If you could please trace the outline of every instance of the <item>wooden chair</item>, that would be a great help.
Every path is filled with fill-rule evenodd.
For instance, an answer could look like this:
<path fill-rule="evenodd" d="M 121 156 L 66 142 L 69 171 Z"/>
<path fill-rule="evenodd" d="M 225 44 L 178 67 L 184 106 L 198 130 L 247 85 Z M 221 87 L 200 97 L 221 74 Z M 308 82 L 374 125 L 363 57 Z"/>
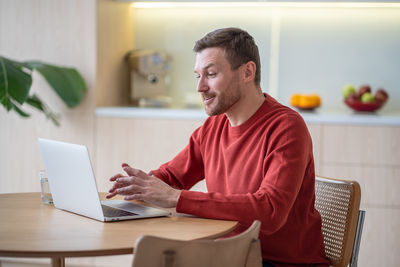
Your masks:
<path fill-rule="evenodd" d="M 315 195 L 316 196 L 315 205 L 316 209 L 320 212 L 322 220 L 322 230 L 324 238 L 325 252 L 333 267 L 357 266 L 357 260 L 363 224 L 365 215 L 365 211 L 359 210 L 360 205 L 361 193 L 360 185 L 355 181 L 349 181 L 316 176 Z"/>
<path fill-rule="evenodd" d="M 261 223 L 255 220 L 252 225 L 244 232 L 236 236 L 223 239 L 211 240 L 202 240 L 182 241 L 156 237 L 152 236 L 142 236 L 136 241 L 133 263 L 132 267 L 205 267 L 218 267 L 222 266 L 239 267 L 262 267 L 261 251 L 258 237 Z"/>

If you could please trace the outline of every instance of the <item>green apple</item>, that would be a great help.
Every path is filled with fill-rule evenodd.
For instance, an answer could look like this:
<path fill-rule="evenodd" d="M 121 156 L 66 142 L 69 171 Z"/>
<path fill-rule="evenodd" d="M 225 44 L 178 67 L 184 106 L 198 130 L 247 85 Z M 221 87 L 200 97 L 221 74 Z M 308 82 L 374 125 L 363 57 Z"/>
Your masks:
<path fill-rule="evenodd" d="M 342 94 L 344 99 L 345 99 L 351 94 L 356 93 L 356 89 L 354 85 L 352 85 L 348 84 L 350 85 L 345 85 L 342 90 Z"/>
<path fill-rule="evenodd" d="M 372 93 L 367 92 L 361 95 L 361 101 L 364 103 L 370 103 L 375 101 L 375 99 L 374 95 L 370 94 Z"/>

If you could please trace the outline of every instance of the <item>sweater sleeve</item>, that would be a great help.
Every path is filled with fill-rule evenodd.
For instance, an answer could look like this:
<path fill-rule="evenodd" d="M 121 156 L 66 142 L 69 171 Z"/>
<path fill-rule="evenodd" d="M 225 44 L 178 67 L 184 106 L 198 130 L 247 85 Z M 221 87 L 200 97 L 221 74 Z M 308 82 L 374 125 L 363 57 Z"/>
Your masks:
<path fill-rule="evenodd" d="M 173 187 L 180 189 L 189 189 L 199 181 L 204 179 L 204 166 L 200 149 L 199 145 L 199 141 L 198 137 L 200 133 L 202 128 L 200 127 L 194 131 L 190 138 L 189 144 L 176 156 L 170 161 L 160 166 L 158 170 L 151 171 L 151 173 Z"/>
<path fill-rule="evenodd" d="M 285 115 L 287 116 L 271 134 L 268 138 L 266 150 L 266 154 L 263 160 L 263 177 L 260 186 L 256 192 L 243 194 L 224 194 L 216 192 L 203 193 L 184 190 L 181 194 L 176 208 L 178 212 L 187 213 L 203 217 L 218 219 L 236 220 L 245 225 L 250 225 L 253 220 L 260 220 L 263 226 L 262 230 L 266 234 L 270 234 L 276 232 L 285 224 L 289 214 L 301 188 L 306 172 L 311 171 L 312 155 L 312 148 L 311 139 L 304 121 L 300 118 L 294 115 Z"/>

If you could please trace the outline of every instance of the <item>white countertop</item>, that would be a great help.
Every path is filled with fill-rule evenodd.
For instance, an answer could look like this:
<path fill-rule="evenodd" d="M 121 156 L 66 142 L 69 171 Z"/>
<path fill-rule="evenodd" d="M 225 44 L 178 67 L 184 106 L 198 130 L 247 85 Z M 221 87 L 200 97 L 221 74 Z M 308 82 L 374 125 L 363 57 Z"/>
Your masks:
<path fill-rule="evenodd" d="M 307 123 L 338 124 L 365 125 L 400 126 L 400 111 L 357 112 L 352 111 L 348 109 L 330 110 L 317 109 L 316 111 L 308 112 L 303 111 L 299 112 Z M 122 107 L 98 107 L 95 111 L 96 116 L 101 117 L 137 118 L 177 119 L 200 120 L 204 120 L 208 117 L 202 109 L 179 109 L 157 108 Z"/>

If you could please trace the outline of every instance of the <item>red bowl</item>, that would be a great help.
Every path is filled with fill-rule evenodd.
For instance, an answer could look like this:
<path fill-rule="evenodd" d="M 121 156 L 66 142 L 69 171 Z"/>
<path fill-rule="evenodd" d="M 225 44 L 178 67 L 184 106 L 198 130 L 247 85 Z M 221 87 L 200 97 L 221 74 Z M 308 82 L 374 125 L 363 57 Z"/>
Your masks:
<path fill-rule="evenodd" d="M 369 111 L 371 112 L 377 110 L 382 107 L 384 103 L 382 102 L 378 102 L 364 103 L 360 101 L 356 100 L 349 100 L 347 99 L 344 101 L 346 105 L 354 110 L 359 111 Z"/>

